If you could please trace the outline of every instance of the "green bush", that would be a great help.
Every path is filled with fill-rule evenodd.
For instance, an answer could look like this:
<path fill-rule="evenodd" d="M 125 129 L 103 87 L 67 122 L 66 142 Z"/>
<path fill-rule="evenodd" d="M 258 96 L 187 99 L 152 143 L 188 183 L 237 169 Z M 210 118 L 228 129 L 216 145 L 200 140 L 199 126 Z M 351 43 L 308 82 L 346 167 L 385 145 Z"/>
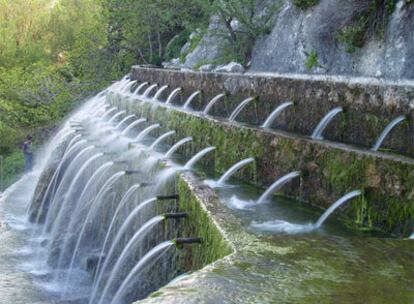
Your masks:
<path fill-rule="evenodd" d="M 23 172 L 24 168 L 24 160 L 23 153 L 19 150 L 21 149 L 17 149 L 4 158 L 3 163 L 3 185 L 4 189 L 0 189 L 1 191 L 3 190 L 15 182 L 16 182 Z"/>
<path fill-rule="evenodd" d="M 306 9 L 316 5 L 317 3 L 318 5 L 319 0 L 292 0 L 293 4 L 297 7 L 301 9 Z"/>
<path fill-rule="evenodd" d="M 345 46 L 345 50 L 350 53 L 354 52 L 359 48 L 363 47 L 365 43 L 372 35 L 383 39 L 385 34 L 385 30 L 388 24 L 389 17 L 393 12 L 395 8 L 396 2 L 395 0 L 370 0 L 370 5 L 367 6 L 367 9 L 359 12 L 348 25 L 346 25 L 341 29 L 333 34 L 334 39 Z"/>
<path fill-rule="evenodd" d="M 318 57 L 316 51 L 312 51 L 312 52 L 308 54 L 307 61 L 306 59 L 305 65 L 308 70 L 310 70 L 317 67 L 321 67 L 320 62 L 319 64 Z"/>

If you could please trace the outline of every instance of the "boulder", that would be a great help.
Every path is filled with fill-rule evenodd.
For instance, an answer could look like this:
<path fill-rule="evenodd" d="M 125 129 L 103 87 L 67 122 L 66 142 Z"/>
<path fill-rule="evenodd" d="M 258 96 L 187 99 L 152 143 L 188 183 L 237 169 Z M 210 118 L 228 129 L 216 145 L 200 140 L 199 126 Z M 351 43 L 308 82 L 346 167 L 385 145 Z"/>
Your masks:
<path fill-rule="evenodd" d="M 214 72 L 221 73 L 242 73 L 245 71 L 244 67 L 240 64 L 235 62 L 231 62 L 225 65 L 221 65 L 214 69 Z"/>

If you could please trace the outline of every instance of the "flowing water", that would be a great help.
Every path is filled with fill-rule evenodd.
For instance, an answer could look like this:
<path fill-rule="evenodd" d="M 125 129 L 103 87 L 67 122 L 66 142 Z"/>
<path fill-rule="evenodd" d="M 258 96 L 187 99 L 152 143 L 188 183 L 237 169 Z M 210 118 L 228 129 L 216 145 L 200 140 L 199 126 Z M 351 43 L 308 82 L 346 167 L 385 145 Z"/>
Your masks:
<path fill-rule="evenodd" d="M 0 199 L 0 303 L 118 304 L 131 303 L 146 296 L 171 281 L 167 286 L 142 302 L 150 303 L 272 303 L 276 299 L 282 303 L 355 303 L 355 299 L 361 299 L 361 303 L 413 303 L 412 274 L 414 244 L 413 240 L 396 240 L 377 234 L 350 229 L 335 217 L 351 198 L 361 195 L 359 191 L 349 192 L 324 212 L 307 204 L 273 195 L 285 184 L 300 175 L 295 171 L 282 177 L 266 190 L 243 183 L 231 178 L 237 171 L 253 163 L 255 157 L 239 161 L 220 177 L 198 163 L 205 157 L 214 157 L 215 147 L 206 147 L 188 160 L 176 154 L 183 144 L 191 145 L 192 137 L 180 139 L 171 147 L 164 141 L 175 131 L 167 131 L 157 138 L 151 136 L 150 131 L 161 126 L 155 124 L 140 131 L 139 126 L 146 118 L 138 119 L 126 126 L 133 117 L 115 107 L 104 106 L 105 98 L 121 98 L 111 92 L 122 93 L 127 101 L 135 82 L 125 78 L 88 101 L 64 123 L 61 130 L 42 151 L 33 171 L 3 193 Z M 208 180 L 217 181 L 216 191 L 220 199 L 223 216 L 229 213 L 240 221 L 241 227 L 225 232 L 242 245 L 237 252 L 198 271 L 184 274 L 175 265 L 182 253 L 179 244 L 198 242 L 196 238 L 181 239 L 177 237 L 197 237 L 197 235 L 179 235 L 178 222 L 187 221 L 185 210 L 178 210 L 173 179 L 175 172 L 192 169 L 201 172 Z M 140 143 L 129 144 L 140 133 Z M 137 87 L 134 92 L 139 93 L 148 82 Z M 240 105 L 234 118 L 244 109 Z M 117 123 L 122 115 L 128 115 Z"/>

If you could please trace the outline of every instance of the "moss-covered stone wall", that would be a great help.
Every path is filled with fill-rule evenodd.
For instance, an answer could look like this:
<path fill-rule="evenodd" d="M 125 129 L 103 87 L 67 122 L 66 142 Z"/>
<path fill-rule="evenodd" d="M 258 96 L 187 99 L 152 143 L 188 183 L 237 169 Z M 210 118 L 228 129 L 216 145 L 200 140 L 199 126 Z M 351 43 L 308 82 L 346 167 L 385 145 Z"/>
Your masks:
<path fill-rule="evenodd" d="M 238 177 L 250 183 L 267 187 L 279 177 L 294 170 L 300 170 L 303 178 L 285 188 L 284 193 L 325 209 L 348 191 L 360 189 L 365 193 L 362 199 L 356 200 L 345 206 L 342 213 L 352 224 L 366 228 L 376 229 L 400 236 L 406 236 L 412 233 L 414 222 L 414 160 L 384 153 L 376 153 L 346 145 L 329 142 L 313 141 L 308 138 L 280 131 L 271 131 L 203 116 L 171 107 L 157 106 L 135 100 L 122 100 L 110 98 L 112 103 L 131 112 L 148 118 L 148 123 L 160 123 L 165 130 L 175 130 L 179 139 L 190 135 L 194 138 L 191 145 L 186 145 L 180 152 L 190 157 L 196 152 L 212 144 L 217 149 L 202 161 L 206 165 L 221 173 L 240 160 L 249 157 L 255 157 L 255 164 L 239 172 Z"/>
<path fill-rule="evenodd" d="M 396 127 L 385 141 L 383 147 L 407 155 L 414 156 L 414 136 L 413 113 L 414 88 L 413 84 L 395 83 L 387 83 L 371 79 L 361 79 L 360 82 L 321 76 L 309 78 L 293 75 L 287 75 L 277 76 L 273 75 L 231 74 L 185 72 L 170 70 L 137 67 L 133 67 L 132 76 L 140 82 L 158 83 L 160 85 L 169 85 L 169 88 L 161 98 L 165 99 L 172 90 L 178 87 L 182 87 L 182 93 L 173 102 L 177 104 L 183 104 L 188 96 L 198 90 L 202 91 L 201 97 L 194 99 L 192 106 L 195 110 L 203 110 L 210 99 L 221 93 L 226 93 L 226 98 L 215 105 L 211 112 L 212 116 L 227 117 L 238 104 L 246 98 L 252 96 L 256 97 L 255 101 L 246 107 L 237 120 L 254 125 L 260 125 L 273 110 L 284 101 L 290 100 L 296 105 L 285 110 L 277 120 L 273 127 L 304 135 L 310 135 L 322 117 L 335 107 L 342 106 L 344 111 L 334 119 L 324 133 L 325 138 L 335 141 L 355 144 L 365 147 L 371 147 L 381 132 L 392 119 L 400 115 L 407 115 L 408 120 Z"/>
<path fill-rule="evenodd" d="M 233 250 L 231 243 L 227 240 L 219 229 L 219 226 L 214 223 L 214 218 L 204 205 L 203 198 L 194 194 L 189 183 L 183 177 L 179 177 L 177 184 L 177 192 L 179 196 L 179 209 L 184 212 L 188 213 L 188 218 L 182 224 L 180 228 L 180 234 L 183 236 L 190 236 L 201 237 L 203 241 L 200 245 L 191 246 L 187 246 L 180 260 L 180 267 L 187 271 L 201 268 L 231 253 Z M 210 199 L 207 195 L 204 199 Z"/>

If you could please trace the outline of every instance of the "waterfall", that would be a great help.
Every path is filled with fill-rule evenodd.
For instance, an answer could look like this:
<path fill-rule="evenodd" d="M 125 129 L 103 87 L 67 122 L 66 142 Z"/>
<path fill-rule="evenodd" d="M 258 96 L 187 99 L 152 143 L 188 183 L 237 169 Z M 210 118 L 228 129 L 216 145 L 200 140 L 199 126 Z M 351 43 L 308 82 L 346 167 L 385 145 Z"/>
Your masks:
<path fill-rule="evenodd" d="M 342 107 L 336 107 L 325 115 L 319 123 L 315 129 L 311 136 L 312 139 L 321 140 L 323 140 L 322 132 L 323 134 L 323 132 L 330 122 L 335 116 L 343 111 Z"/>
<path fill-rule="evenodd" d="M 406 116 L 402 115 L 392 120 L 383 131 L 380 135 L 375 143 L 371 149 L 372 151 L 376 151 L 379 149 L 386 137 L 392 130 L 395 127 L 400 123 L 405 120 L 406 120 Z"/>
<path fill-rule="evenodd" d="M 261 127 L 264 128 L 269 128 L 276 119 L 281 113 L 284 110 L 288 107 L 293 106 L 294 104 L 293 102 L 289 101 L 287 101 L 278 106 L 268 117 Z"/>
<path fill-rule="evenodd" d="M 278 190 L 284 185 L 290 181 L 294 178 L 300 176 L 300 172 L 298 171 L 294 171 L 280 178 L 269 187 L 260 197 L 257 201 L 257 205 L 265 202 L 269 195 Z"/>
<path fill-rule="evenodd" d="M 206 106 L 203 112 L 206 116 L 207 115 L 215 104 L 224 97 L 225 97 L 225 94 L 219 94 L 209 101 L 209 102 Z"/>
<path fill-rule="evenodd" d="M 199 95 L 201 94 L 201 91 L 199 90 L 195 92 L 189 96 L 183 106 L 184 109 L 187 109 L 190 105 L 193 100 Z"/>
<path fill-rule="evenodd" d="M 256 98 L 250 97 L 240 103 L 234 110 L 229 117 L 229 121 L 235 121 L 235 120 L 240 113 L 249 103 L 255 99 Z"/>

